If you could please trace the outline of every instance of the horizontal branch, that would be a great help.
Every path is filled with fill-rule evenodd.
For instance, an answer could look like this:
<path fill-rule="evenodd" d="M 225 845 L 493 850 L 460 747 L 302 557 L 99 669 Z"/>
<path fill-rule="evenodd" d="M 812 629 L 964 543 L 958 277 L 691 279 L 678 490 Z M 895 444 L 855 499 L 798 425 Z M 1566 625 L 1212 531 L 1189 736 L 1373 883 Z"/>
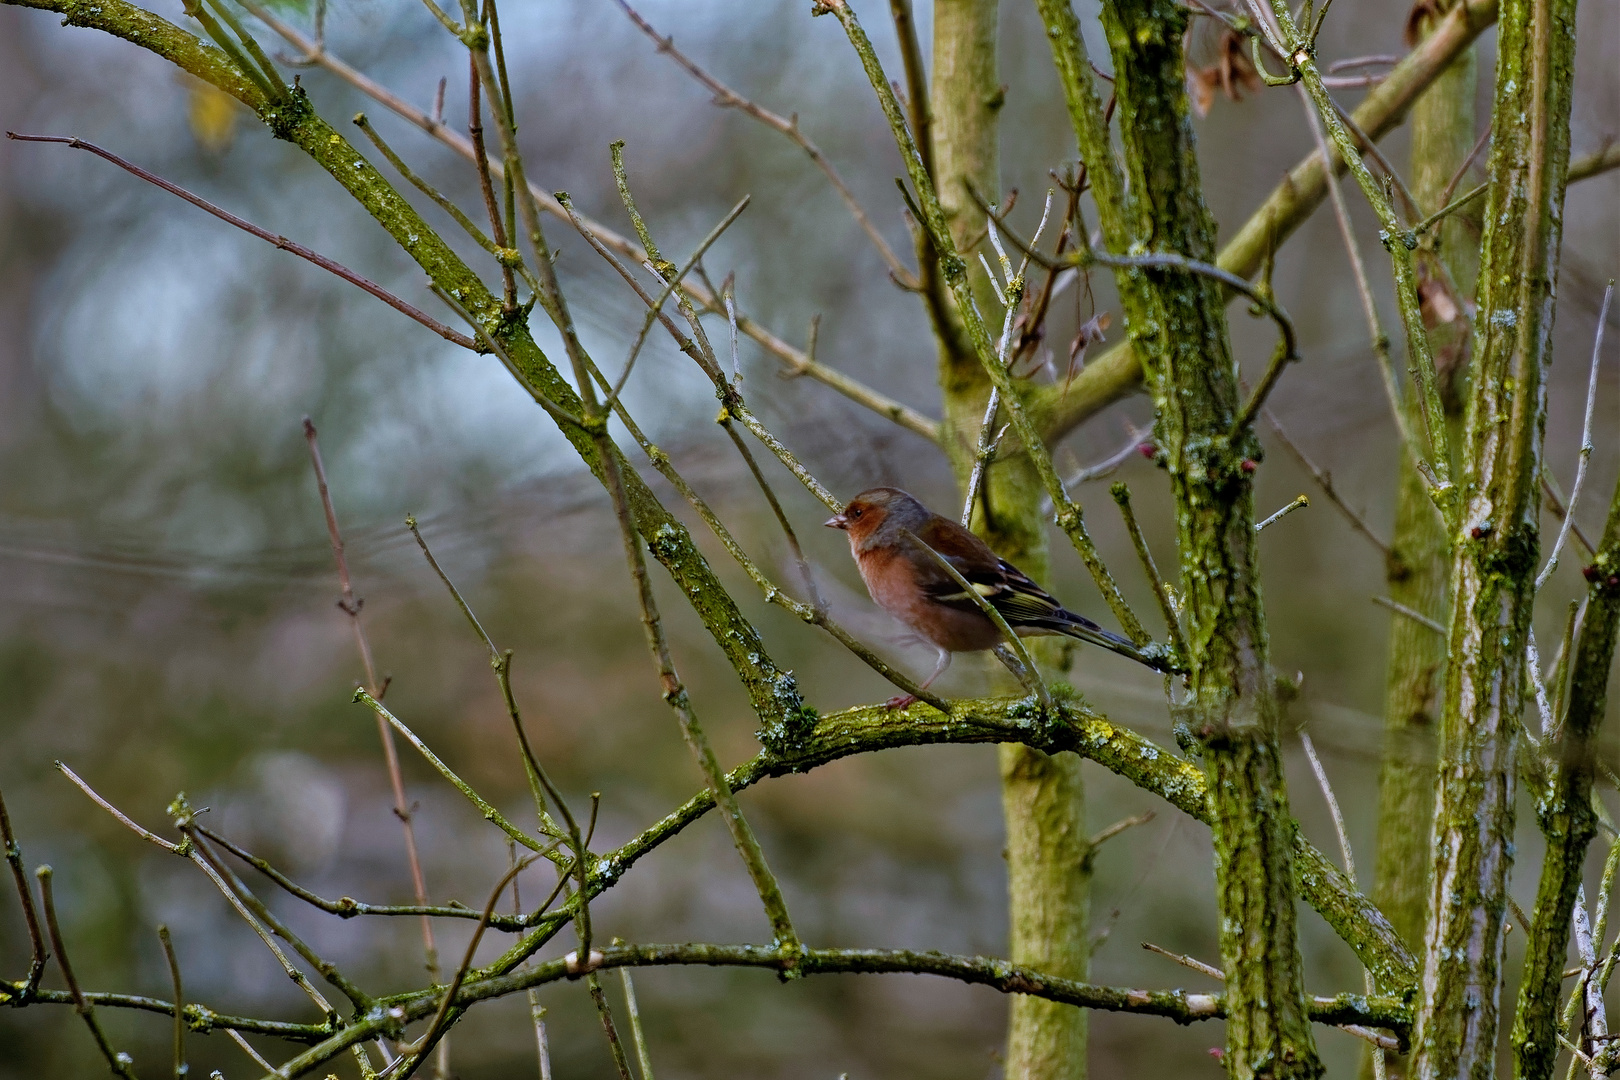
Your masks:
<path fill-rule="evenodd" d="M 200 1004 L 188 1003 L 181 1008 L 184 1019 L 190 1031 L 206 1034 L 216 1029 L 233 1030 L 276 1037 L 289 1041 L 313 1044 L 332 1035 L 334 1028 L 326 1024 L 301 1024 L 218 1013 Z M 129 1009 L 174 1016 L 174 1003 L 162 999 L 140 995 L 104 992 L 84 991 L 82 996 L 87 1004 L 95 1007 Z M 21 994 L 23 983 L 0 981 L 0 1006 L 19 1007 L 36 1004 L 75 1005 L 74 996 L 67 990 L 36 989 L 24 999 Z"/>
<path fill-rule="evenodd" d="M 771 777 L 803 772 L 846 756 L 899 747 L 948 743 L 1019 743 L 1050 753 L 1071 751 L 1091 759 L 1202 822 L 1210 821 L 1207 781 L 1201 768 L 1078 703 L 1061 703 L 1055 717 L 1044 717 L 1031 699 L 992 698 L 956 701 L 948 715 L 920 703 L 903 710 L 865 706 L 822 716 L 790 756 L 765 751 L 727 774 L 727 784 L 736 792 Z M 1300 893 L 1346 941 L 1384 987 L 1410 986 L 1416 979 L 1415 962 L 1378 908 L 1315 847 L 1296 835 L 1293 854 Z M 604 853 L 597 862 L 598 887 L 608 887 L 638 860 L 714 807 L 712 795 L 703 791 L 618 849 Z"/>
<path fill-rule="evenodd" d="M 1159 1016 L 1184 1024 L 1224 1017 L 1224 997 L 1217 994 L 1190 994 L 1179 989 L 1159 991 L 1095 985 L 1047 975 L 1000 959 L 898 950 L 804 949 L 791 960 L 799 974 L 880 973 L 933 975 L 1087 1008 Z M 788 961 L 777 949 L 747 945 L 685 944 L 615 945 L 590 954 L 584 964 L 573 954 L 506 975 L 464 983 L 454 1003 L 460 1008 L 606 968 L 661 966 L 755 967 L 781 972 Z M 352 1045 L 377 1037 L 391 1024 L 424 1018 L 440 1006 L 435 990 L 385 1000 L 393 1016 L 369 1017 L 286 1063 L 266 1080 L 298 1075 L 321 1065 Z M 1394 998 L 1346 994 L 1307 999 L 1311 1019 L 1324 1023 L 1382 1027 L 1404 1032 L 1410 1026 L 1411 1008 Z"/>

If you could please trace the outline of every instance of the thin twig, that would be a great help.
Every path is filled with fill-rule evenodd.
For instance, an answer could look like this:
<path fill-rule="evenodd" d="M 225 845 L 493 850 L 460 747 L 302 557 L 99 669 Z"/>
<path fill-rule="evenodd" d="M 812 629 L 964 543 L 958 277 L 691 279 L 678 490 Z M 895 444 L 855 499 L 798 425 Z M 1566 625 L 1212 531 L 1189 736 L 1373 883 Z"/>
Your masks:
<path fill-rule="evenodd" d="M 385 722 L 401 735 L 446 779 L 461 792 L 480 812 L 485 819 L 490 821 L 509 837 L 532 851 L 539 852 L 546 846 L 515 827 L 490 803 L 481 796 L 445 763 L 412 731 L 378 700 L 363 688 L 357 688 L 353 700 L 370 708 Z"/>
<path fill-rule="evenodd" d="M 281 249 L 308 261 L 364 290 L 447 340 L 472 351 L 477 351 L 473 340 L 442 323 L 375 283 L 321 254 L 262 228 L 94 144 L 72 137 L 25 135 L 7 131 L 7 137 L 16 141 L 59 144 L 90 152 L 226 222 Z"/>
<path fill-rule="evenodd" d="M 1111 485 L 1111 494 L 1119 508 L 1122 518 L 1166 624 L 1168 633 L 1178 663 L 1184 666 L 1190 663 L 1191 657 L 1170 592 L 1157 567 L 1131 505 L 1128 485 L 1121 481 Z"/>
<path fill-rule="evenodd" d="M 89 1029 L 98 1047 L 114 1074 L 129 1080 L 137 1080 L 132 1068 L 132 1060 L 128 1054 L 114 1051 L 94 1014 L 94 1008 L 86 999 L 72 970 L 59 927 L 54 901 L 52 886 L 53 871 L 49 865 L 42 865 L 35 870 L 40 884 L 41 902 L 52 949 L 77 1011 Z"/>
<path fill-rule="evenodd" d="M 1295 511 L 1309 506 L 1309 500 L 1307 496 L 1302 494 L 1254 526 L 1257 533 L 1276 523 L 1286 516 Z"/>
<path fill-rule="evenodd" d="M 173 1058 L 174 1080 L 184 1080 L 189 1068 L 186 1062 L 185 1045 L 185 1035 L 186 1029 L 182 978 L 168 927 L 160 924 L 156 929 L 171 976 L 174 993 Z"/>
<path fill-rule="evenodd" d="M 1109 840 L 1132 828 L 1142 826 L 1155 820 L 1156 812 L 1149 810 L 1137 815 L 1130 816 L 1119 820 L 1092 835 L 1086 842 L 1087 850 L 1094 854 L 1096 849 Z"/>
<path fill-rule="evenodd" d="M 710 246 L 737 220 L 750 204 L 752 196 L 744 196 L 700 242 L 684 264 L 665 284 L 664 288 L 649 307 L 640 330 L 633 344 L 622 373 L 605 399 L 605 405 L 609 407 L 617 400 L 627 381 L 649 333 L 668 299 L 678 288 L 682 280 L 700 261 Z M 731 315 L 733 327 L 735 323 L 735 306 L 731 305 Z"/>
<path fill-rule="evenodd" d="M 260 1067 L 265 1069 L 267 1073 L 273 1075 L 276 1071 L 276 1067 L 259 1053 L 240 1033 L 233 1029 L 227 1029 L 227 1035 Z"/>
<path fill-rule="evenodd" d="M 344 545 L 319 446 L 317 429 L 307 415 L 302 421 L 339 579 L 341 596 L 337 606 L 347 615 L 365 675 L 365 689 L 371 697 L 380 700 L 387 688 L 387 680 L 378 681 L 372 653 L 360 616 L 363 602 L 354 593 Z M 428 906 L 427 889 L 416 842 L 411 805 L 406 794 L 396 746 L 388 725 L 378 716 L 378 731 L 393 799 L 393 812 L 401 824 L 413 891 L 418 907 Z M 430 919 L 424 914 L 419 922 L 429 977 L 436 981 L 439 974 L 438 952 Z"/>
<path fill-rule="evenodd" d="M 1338 493 L 1328 472 L 1317 465 L 1293 440 L 1270 409 L 1264 409 L 1263 413 L 1274 434 L 1299 464 L 1309 472 L 1328 499 L 1339 510 L 1355 531 L 1375 547 L 1387 558 L 1391 553 L 1390 545 L 1375 533 L 1360 514 L 1351 508 Z"/>
<path fill-rule="evenodd" d="M 1075 486 L 1105 478 L 1111 475 L 1135 454 L 1141 451 L 1147 441 L 1142 433 L 1133 428 L 1127 442 L 1114 452 L 1095 464 L 1081 468 L 1064 482 L 1069 486 Z"/>
<path fill-rule="evenodd" d="M 1218 981 L 1224 982 L 1225 975 L 1220 969 L 1187 955 L 1176 953 L 1149 942 L 1144 941 L 1140 943 L 1143 949 L 1163 956 L 1185 967 L 1205 975 Z"/>
<path fill-rule="evenodd" d="M 737 93 L 703 69 L 674 46 L 673 38 L 661 36 L 651 24 L 624 0 L 617 0 L 620 7 L 638 28 L 655 43 L 658 52 L 666 54 L 711 93 L 713 104 L 722 108 L 734 108 L 786 136 L 801 148 L 824 174 L 898 282 L 909 290 L 918 288 L 917 276 L 904 265 L 876 228 L 836 169 L 819 148 L 801 131 L 796 114 L 788 119 L 766 109 Z"/>
<path fill-rule="evenodd" d="M 557 840 L 568 840 L 573 858 L 565 862 L 560 856 L 551 860 L 560 867 L 567 865 L 583 867 L 589 864 L 577 821 L 560 790 L 551 779 L 532 749 L 511 684 L 512 651 L 498 649 L 467 602 L 437 560 L 421 534 L 414 517 L 407 517 L 406 523 L 424 556 L 489 652 L 490 663 L 515 733 L 542 831 Z M 567 831 L 560 830 L 547 811 L 547 796 L 557 807 Z"/>
<path fill-rule="evenodd" d="M 1377 359 L 1387 402 L 1402 444 L 1415 462 L 1425 461 L 1425 456 L 1408 421 L 1401 381 L 1390 351 L 1390 340 L 1381 321 L 1365 264 L 1355 237 L 1344 195 L 1336 176 L 1329 175 L 1326 181 L 1336 224 L 1351 265 L 1369 334 L 1371 345 Z M 1299 92 L 1309 127 L 1324 161 L 1332 161 L 1332 151 L 1318 114 L 1302 85 Z M 1436 433 L 1431 422 L 1429 452 L 1437 456 L 1445 452 L 1447 432 Z M 1380 544 L 1387 556 L 1390 550 L 1387 544 Z"/>
<path fill-rule="evenodd" d="M 1330 813 L 1339 845 L 1347 878 L 1354 884 L 1357 878 L 1353 854 L 1341 808 L 1309 734 L 1301 730 L 1299 734 L 1301 743 Z"/>
<path fill-rule="evenodd" d="M 1540 477 L 1542 489 L 1547 509 L 1562 523 L 1568 516 L 1566 511 L 1563 493 L 1550 469 L 1544 465 Z M 1577 521 L 1571 525 L 1571 534 L 1583 550 L 1588 559 L 1595 557 L 1597 548 Z"/>
<path fill-rule="evenodd" d="M 483 136 L 480 84 L 480 75 L 476 58 L 469 49 L 469 111 L 468 130 L 474 149 L 474 159 L 494 242 L 498 248 L 497 259 L 500 264 L 503 284 L 503 310 L 508 313 L 515 311 L 517 306 L 515 280 L 509 260 L 500 256 L 501 249 L 517 250 L 508 243 L 506 231 L 496 199 Z"/>
<path fill-rule="evenodd" d="M 633 1080 L 628 1061 L 622 1042 L 617 1032 L 610 1007 L 596 972 L 592 970 L 586 977 L 588 991 L 595 1005 L 617 1069 L 621 1080 Z"/>
<path fill-rule="evenodd" d="M 521 871 L 533 863 L 540 856 L 531 855 L 514 863 L 503 875 L 491 892 L 463 957 L 426 1032 L 408 1051 L 412 1061 L 398 1075 L 398 1080 L 409 1080 L 438 1042 L 446 1027 L 446 1019 L 458 992 L 471 968 L 477 949 L 488 926 L 495 907 L 506 888 Z"/>
<path fill-rule="evenodd" d="M 360 1014 L 372 1007 L 373 999 L 340 972 L 336 966 L 319 955 L 298 935 L 291 931 L 247 886 L 207 843 L 196 836 L 191 817 L 182 818 L 181 830 L 192 843 L 191 857 L 213 871 L 209 876 L 217 881 L 223 880 L 237 900 L 248 909 L 257 920 L 288 944 L 331 985 L 347 997 Z"/>
<path fill-rule="evenodd" d="M 968 481 L 960 523 L 965 527 L 971 526 L 974 506 L 978 499 L 980 489 L 988 465 L 1006 428 L 1002 428 L 1000 432 L 994 432 L 993 423 L 1000 404 L 999 388 L 992 387 L 977 437 L 973 464 Z"/>
<path fill-rule="evenodd" d="M 30 939 L 31 957 L 28 975 L 20 987 L 7 988 L 9 992 L 19 1004 L 26 1004 L 37 990 L 45 968 L 48 954 L 34 903 L 31 889 L 28 884 L 19 844 L 16 839 L 4 800 L 0 794 L 0 839 L 4 845 L 6 858 L 11 870 Z"/>
<path fill-rule="evenodd" d="M 1391 598 L 1380 595 L 1375 595 L 1370 598 L 1373 602 L 1407 618 L 1418 624 L 1444 636 L 1448 634 L 1447 628 L 1438 622 L 1409 607 L 1401 604 Z"/>
<path fill-rule="evenodd" d="M 1527 663 L 1534 696 L 1541 722 L 1541 735 L 1543 740 L 1551 738 L 1557 726 L 1557 722 L 1542 671 L 1540 656 L 1533 628 L 1527 632 L 1526 649 Z"/>
<path fill-rule="evenodd" d="M 1473 201 L 1488 190 L 1490 184 L 1486 182 L 1477 186 L 1413 226 L 1411 231 L 1414 235 L 1421 236 L 1449 216 Z"/>
<path fill-rule="evenodd" d="M 1593 451 L 1592 428 L 1604 332 L 1614 290 L 1614 283 L 1611 279 L 1606 286 L 1598 318 L 1592 355 L 1576 474 L 1557 539 L 1544 567 L 1535 580 L 1535 589 L 1539 591 L 1557 567 L 1559 557 L 1574 520 L 1574 512 L 1584 484 L 1589 460 Z"/>
<path fill-rule="evenodd" d="M 1493 129 L 1488 125 L 1480 135 L 1470 152 L 1451 177 L 1439 197 L 1438 202 L 1442 207 L 1450 202 L 1457 187 L 1477 158 L 1490 142 Z"/>
<path fill-rule="evenodd" d="M 53 765 L 93 801 L 122 824 L 146 840 L 175 854 L 186 854 L 181 846 L 156 835 L 134 821 L 102 797 L 62 761 L 56 760 Z"/>
<path fill-rule="evenodd" d="M 632 1039 L 636 1050 L 641 1080 L 654 1080 L 650 1052 L 641 1020 L 638 1004 L 629 966 L 619 968 L 625 998 Z"/>
<path fill-rule="evenodd" d="M 720 424 L 741 456 L 764 496 L 785 536 L 800 576 L 802 585 L 815 611 L 823 614 L 827 608 L 816 583 L 812 568 L 804 552 L 791 522 L 759 464 L 745 442 L 727 419 Z"/>
<path fill-rule="evenodd" d="M 358 916 L 396 916 L 415 917 L 424 915 L 449 918 L 477 919 L 480 914 L 474 909 L 458 905 L 451 906 L 379 905 L 365 903 L 346 896 L 336 901 L 326 899 L 300 886 L 278 870 L 273 865 L 225 837 L 199 824 L 193 824 L 194 831 L 253 867 L 289 894 L 322 911 L 346 919 Z M 513 932 L 528 928 L 534 923 L 526 919 L 495 915 L 491 923 L 496 929 Z"/>

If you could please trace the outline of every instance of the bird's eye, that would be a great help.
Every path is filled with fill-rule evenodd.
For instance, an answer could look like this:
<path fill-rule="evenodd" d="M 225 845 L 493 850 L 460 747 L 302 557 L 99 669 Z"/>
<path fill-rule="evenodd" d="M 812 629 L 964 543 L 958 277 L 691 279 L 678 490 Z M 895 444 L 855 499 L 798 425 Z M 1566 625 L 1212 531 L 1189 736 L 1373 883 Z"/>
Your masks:
<path fill-rule="evenodd" d="M 862 516 L 864 510 L 858 508 L 850 510 L 849 515 L 851 518 L 858 519 Z"/>

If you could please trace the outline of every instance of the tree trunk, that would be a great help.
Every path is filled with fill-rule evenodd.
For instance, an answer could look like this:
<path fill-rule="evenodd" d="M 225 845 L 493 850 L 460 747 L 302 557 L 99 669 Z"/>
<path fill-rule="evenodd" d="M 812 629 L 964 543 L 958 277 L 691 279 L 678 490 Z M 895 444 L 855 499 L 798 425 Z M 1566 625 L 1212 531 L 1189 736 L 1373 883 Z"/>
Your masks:
<path fill-rule="evenodd" d="M 1433 867 L 1413 1068 L 1418 1077 L 1487 1079 L 1494 1074 L 1508 873 L 1511 867 L 1519 726 L 1525 687 L 1525 653 L 1539 552 L 1539 493 L 1554 296 L 1567 169 L 1574 38 L 1574 0 L 1508 0 L 1501 6 L 1493 127 L 1462 484 L 1451 579 L 1454 596 L 1433 836 Z M 1567 916 L 1561 926 L 1540 927 L 1559 939 L 1545 950 L 1561 971 L 1568 932 Z M 1519 1054 L 1554 1054 L 1557 1047 L 1547 1032 Z M 1524 975 L 1527 985 L 1538 981 L 1534 950 Z"/>
<path fill-rule="evenodd" d="M 1396 615 L 1392 620 L 1388 652 L 1374 898 L 1402 939 L 1416 952 L 1423 940 L 1430 865 L 1429 839 L 1446 655 L 1446 638 L 1412 619 Z M 1411 176 L 1412 192 L 1424 214 L 1439 210 L 1458 171 L 1474 147 L 1477 59 L 1472 46 L 1463 51 L 1412 109 Z M 1439 623 L 1449 621 L 1450 544 L 1446 529 L 1409 454 L 1402 453 L 1398 468 L 1396 518 L 1386 570 L 1389 594 L 1395 601 Z M 1437 304 L 1438 314 L 1454 316 L 1436 321 L 1429 333 L 1434 354 L 1452 377 L 1444 399 L 1453 424 L 1449 445 L 1460 442 L 1461 384 L 1465 374 L 1469 324 L 1461 304 L 1474 293 L 1479 247 L 1459 213 L 1445 220 L 1438 230 L 1438 252 L 1425 252 L 1419 266 L 1427 281 L 1438 283 L 1445 271 L 1456 285 L 1455 312 Z M 1419 431 L 1423 422 L 1415 385 L 1408 379 L 1404 407 L 1408 424 Z M 1412 25 L 1414 39 L 1424 39 L 1446 13 L 1437 9 Z M 1390 1076 L 1405 1076 L 1405 1058 L 1390 1061 Z M 1364 1080 L 1374 1077 L 1371 1046 L 1361 1070 Z"/>
<path fill-rule="evenodd" d="M 1089 884 L 1081 758 L 1072 754 L 1049 755 L 1015 743 L 998 748 L 1007 843 L 1011 960 L 1038 970 L 1077 980 L 1087 978 Z M 931 106 L 933 178 L 953 237 L 964 256 L 984 234 L 985 216 L 968 191 L 968 182 L 988 198 L 998 198 L 999 170 L 997 146 L 1001 93 L 997 69 L 998 0 L 940 0 L 935 4 Z M 943 394 L 945 445 L 964 489 L 990 388 L 989 378 L 962 332 L 955 308 L 940 280 L 931 250 L 921 251 L 925 286 L 940 290 L 929 298 L 939 342 L 939 379 Z M 1026 457 L 1013 456 L 990 467 L 972 525 L 998 552 L 1041 582 L 1046 579 L 1050 560 L 1039 478 Z M 1005 1073 L 1008 1080 L 1078 1080 L 1085 1076 L 1088 1016 L 1085 1010 L 1017 994 L 1011 998 Z M 988 321 L 999 322 L 999 304 L 976 259 L 968 258 L 975 295 Z M 1053 650 L 1036 649 L 1037 658 L 1048 659 Z"/>

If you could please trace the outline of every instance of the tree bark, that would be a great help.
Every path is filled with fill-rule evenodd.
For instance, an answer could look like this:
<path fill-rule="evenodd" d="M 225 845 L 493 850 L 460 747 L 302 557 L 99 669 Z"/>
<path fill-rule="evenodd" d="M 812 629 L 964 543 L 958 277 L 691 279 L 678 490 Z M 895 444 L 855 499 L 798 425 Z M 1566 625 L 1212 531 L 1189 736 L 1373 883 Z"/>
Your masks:
<path fill-rule="evenodd" d="M 1015 963 L 1079 981 L 1087 976 L 1089 881 L 1081 759 L 1073 754 L 1050 755 L 1020 744 L 1003 744 L 998 751 L 1007 842 L 1010 954 Z M 966 256 L 985 233 L 986 216 L 970 194 L 968 184 L 990 199 L 999 198 L 998 122 L 1002 96 L 997 65 L 998 0 L 939 0 L 934 7 L 931 171 L 956 248 Z M 925 295 L 935 320 L 944 411 L 943 440 L 958 480 L 965 486 L 992 384 L 963 332 L 955 306 L 944 289 L 930 245 L 921 241 L 924 289 L 939 288 L 938 296 Z M 1041 511 L 1043 488 L 1028 458 L 1017 454 L 990 466 L 972 525 L 999 554 L 1043 582 L 1049 569 L 1049 544 Z M 1027 995 L 1011 997 L 1005 1071 L 1008 1080 L 1079 1080 L 1086 1075 L 1087 1012 Z M 968 270 L 980 309 L 989 321 L 999 322 L 999 304 L 976 259 L 968 257 Z M 1044 662 L 1054 650 L 1037 648 L 1034 655 Z"/>
<path fill-rule="evenodd" d="M 1259 585 L 1251 479 L 1259 451 L 1251 430 L 1232 431 L 1240 409 L 1237 371 L 1231 355 L 1220 284 L 1184 271 L 1136 269 L 1117 273 L 1129 337 L 1155 399 L 1158 435 L 1176 504 L 1182 580 L 1192 645 L 1191 710 L 1210 781 L 1223 964 L 1229 1001 L 1226 1065 L 1232 1077 L 1316 1077 L 1321 1070 L 1306 1012 L 1294 910 L 1291 818 L 1281 766 L 1277 710 Z M 1148 250 L 1214 261 L 1214 223 L 1202 199 L 1182 53 L 1187 10 L 1167 0 L 1109 0 L 1102 17 L 1112 55 L 1125 171 L 1115 162 L 1075 17 L 1067 0 L 1038 0 L 1109 249 L 1117 254 Z"/>
<path fill-rule="evenodd" d="M 1400 936 L 1415 952 L 1423 941 L 1431 859 L 1429 850 L 1438 731 L 1442 710 L 1447 639 L 1411 618 L 1393 617 L 1388 648 L 1374 898 Z M 1478 79 L 1475 49 L 1465 48 L 1411 109 L 1411 183 L 1413 194 L 1424 214 L 1440 210 L 1453 178 L 1471 153 L 1475 139 L 1475 99 Z M 1398 467 L 1395 525 L 1385 572 L 1390 597 L 1442 625 L 1449 620 L 1450 541 L 1444 524 L 1410 455 L 1402 452 Z M 1461 391 L 1466 369 L 1469 325 L 1462 303 L 1474 293 L 1479 249 L 1460 213 L 1444 221 L 1437 231 L 1437 250 L 1423 253 L 1419 271 L 1436 289 L 1447 274 L 1457 289 L 1450 319 L 1436 321 L 1428 330 L 1433 351 L 1451 375 L 1445 398 L 1452 425 L 1450 445 L 1461 441 Z M 1414 39 L 1424 40 L 1449 11 L 1449 7 L 1416 17 L 1410 28 Z M 1415 384 L 1408 378 L 1403 406 L 1409 425 L 1419 431 L 1423 422 Z M 1398 1078 L 1407 1075 L 1409 1059 L 1386 1052 L 1387 1075 Z M 1363 1059 L 1362 1080 L 1374 1080 L 1373 1049 L 1369 1045 Z"/>
<path fill-rule="evenodd" d="M 1487 1079 L 1494 1074 L 1508 873 L 1512 860 L 1518 734 L 1525 687 L 1525 653 L 1539 552 L 1539 493 L 1554 296 L 1568 159 L 1575 0 L 1506 0 L 1501 9 L 1491 151 L 1462 482 L 1459 525 L 1451 571 L 1453 606 L 1432 847 L 1433 866 L 1413 1070 L 1419 1077 Z M 1533 1033 L 1520 1054 L 1556 1054 L 1556 1044 Z M 1567 913 L 1561 925 L 1544 928 L 1557 938 L 1556 966 L 1562 968 L 1568 925 Z M 1525 983 L 1540 979 L 1533 950 Z"/>

